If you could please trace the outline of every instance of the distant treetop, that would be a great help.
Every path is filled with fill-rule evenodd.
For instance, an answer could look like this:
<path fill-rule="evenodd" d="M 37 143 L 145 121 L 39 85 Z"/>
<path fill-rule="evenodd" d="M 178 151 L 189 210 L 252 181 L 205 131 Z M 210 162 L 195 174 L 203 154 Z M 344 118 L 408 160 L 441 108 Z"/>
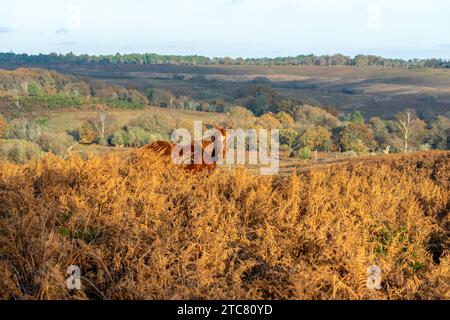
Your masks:
<path fill-rule="evenodd" d="M 64 54 L 56 54 L 56 53 L 33 55 L 23 54 L 16 54 L 12 52 L 0 53 L 0 65 L 24 65 L 75 64 L 79 65 L 94 64 L 135 64 L 140 65 L 163 64 L 188 65 L 290 65 L 345 66 L 372 66 L 395 67 L 420 68 L 450 68 L 450 60 L 442 59 L 409 59 L 411 60 L 385 58 L 372 55 L 358 55 L 354 57 L 345 56 L 341 54 L 316 56 L 312 54 L 306 55 L 299 55 L 294 57 L 258 58 L 234 58 L 226 57 L 220 58 L 216 57 L 212 58 L 196 55 L 185 56 L 175 55 L 161 55 L 152 53 L 136 54 L 128 54 L 102 55 L 97 56 L 82 54 L 84 55 L 76 55 L 72 53 Z"/>

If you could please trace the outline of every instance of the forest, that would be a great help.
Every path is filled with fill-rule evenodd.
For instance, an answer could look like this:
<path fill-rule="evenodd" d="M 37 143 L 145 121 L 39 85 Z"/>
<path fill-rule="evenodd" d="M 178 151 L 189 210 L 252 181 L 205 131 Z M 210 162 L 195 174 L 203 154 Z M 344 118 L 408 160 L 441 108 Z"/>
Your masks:
<path fill-rule="evenodd" d="M 55 53 L 34 55 L 9 53 L 0 53 L 0 65 L 39 65 L 43 66 L 47 65 L 64 64 L 89 65 L 96 64 L 136 64 L 140 65 L 163 64 L 192 65 L 295 65 L 340 66 L 372 66 L 395 67 L 420 68 L 450 68 L 450 61 L 445 59 L 412 59 L 408 60 L 384 58 L 379 56 L 371 55 L 357 55 L 353 57 L 346 56 L 341 54 L 317 56 L 312 54 L 289 57 L 263 58 L 246 58 L 216 57 L 212 58 L 198 55 L 185 56 L 175 55 L 163 55 L 152 53 L 136 54 L 138 53 L 128 54 L 102 55 L 96 56 L 83 54 L 81 55 L 76 55 L 72 53 L 60 54 Z"/>

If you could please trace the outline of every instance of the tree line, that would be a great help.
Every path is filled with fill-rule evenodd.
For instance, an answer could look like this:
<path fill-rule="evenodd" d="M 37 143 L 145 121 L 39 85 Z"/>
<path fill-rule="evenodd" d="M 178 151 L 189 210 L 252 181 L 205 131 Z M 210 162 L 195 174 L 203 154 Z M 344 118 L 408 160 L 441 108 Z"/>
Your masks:
<path fill-rule="evenodd" d="M 11 52 L 0 53 L 0 64 L 5 65 L 41 65 L 64 64 L 87 65 L 98 64 L 105 65 L 128 64 L 146 65 L 161 64 L 190 65 L 305 65 L 328 66 L 371 66 L 394 67 L 421 68 L 450 68 L 450 60 L 433 58 L 429 59 L 398 59 L 386 58 L 374 55 L 357 55 L 352 57 L 341 54 L 327 55 L 322 55 L 318 56 L 313 54 L 293 56 L 289 57 L 238 58 L 224 57 L 209 57 L 198 55 L 163 55 L 152 53 L 134 54 L 96 55 L 88 55 L 86 54 L 76 55 L 71 52 L 66 54 L 60 54 L 54 53 L 33 55 L 23 54 L 18 54 Z"/>
<path fill-rule="evenodd" d="M 407 109 L 396 114 L 395 118 L 391 120 L 374 117 L 367 120 L 357 111 L 335 114 L 323 108 L 305 105 L 298 105 L 289 112 L 282 111 L 255 116 L 251 111 L 243 107 L 232 107 L 221 122 L 208 124 L 244 129 L 280 129 L 280 149 L 294 157 L 304 159 L 317 158 L 317 151 L 338 154 L 344 157 L 357 155 L 408 152 L 422 150 L 441 149 L 450 150 L 450 118 L 439 114 L 432 122 L 426 122 L 419 117 L 413 109 Z M 49 132 L 48 119 L 24 117 L 8 120 L 0 115 L 0 159 L 23 163 L 49 152 L 64 156 L 76 144 L 109 146 L 114 147 L 140 147 L 156 140 L 169 140 L 172 131 L 177 128 L 191 128 L 193 123 L 176 115 L 172 115 L 162 112 L 146 112 L 124 124 L 112 113 L 105 109 L 98 108 L 96 115 L 88 119 L 79 127 L 69 132 Z"/>
<path fill-rule="evenodd" d="M 333 109 L 306 105 L 294 105 L 293 107 L 277 113 L 268 113 L 256 118 L 249 110 L 241 107 L 235 107 L 229 114 L 230 122 L 224 125 L 239 128 L 257 128 L 280 129 L 280 147 L 294 156 L 305 158 L 311 157 L 311 152 L 317 151 L 345 153 L 349 155 L 355 154 L 408 152 L 421 150 L 442 149 L 450 149 L 450 119 L 443 115 L 438 115 L 431 121 L 426 122 L 418 116 L 415 110 L 409 108 L 397 113 L 393 119 L 384 119 L 380 117 L 372 117 L 366 121 L 359 111 L 354 111 L 349 113 L 337 112 Z"/>

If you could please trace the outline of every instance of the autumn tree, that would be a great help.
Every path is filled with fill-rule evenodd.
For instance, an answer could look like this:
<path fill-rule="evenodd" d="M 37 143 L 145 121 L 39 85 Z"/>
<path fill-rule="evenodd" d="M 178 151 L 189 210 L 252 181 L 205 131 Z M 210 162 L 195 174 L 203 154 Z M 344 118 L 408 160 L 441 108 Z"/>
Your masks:
<path fill-rule="evenodd" d="M 160 89 L 155 87 L 152 91 L 151 97 L 151 101 L 154 105 L 163 107 L 172 108 L 173 108 L 175 98 L 173 94 L 168 90 Z"/>
<path fill-rule="evenodd" d="M 303 127 L 307 127 L 316 125 L 324 127 L 330 129 L 337 127 L 339 124 L 339 120 L 334 116 L 323 109 L 322 108 L 304 105 L 296 109 L 295 119 L 299 126 Z"/>
<path fill-rule="evenodd" d="M 256 122 L 256 126 L 257 128 L 270 129 L 277 129 L 281 127 L 281 123 L 279 119 L 271 113 L 267 113 L 257 118 Z"/>
<path fill-rule="evenodd" d="M 444 116 L 438 116 L 432 124 L 431 129 L 431 142 L 433 147 L 437 149 L 449 149 L 450 145 L 450 119 Z"/>
<path fill-rule="evenodd" d="M 331 133 L 325 128 L 321 126 L 315 126 L 307 129 L 300 138 L 302 144 L 312 150 L 325 149 L 328 147 L 331 140 Z"/>
<path fill-rule="evenodd" d="M 421 142 L 425 134 L 426 125 L 424 121 L 419 118 L 418 117 L 414 109 L 410 109 L 408 108 L 403 111 L 396 114 L 395 119 L 394 125 L 395 133 L 397 137 L 400 141 L 402 148 L 404 152 L 408 152 L 411 148 Z"/>
<path fill-rule="evenodd" d="M 374 139 L 375 139 L 377 146 L 387 152 L 389 151 L 391 143 L 391 139 L 388 128 L 386 123 L 387 122 L 382 119 L 378 117 L 372 117 L 369 121 L 369 125 L 372 130 Z"/>
<path fill-rule="evenodd" d="M 245 108 L 241 107 L 234 107 L 228 114 L 225 123 L 226 126 L 241 129 L 254 128 L 256 122 L 256 118 L 253 114 L 252 112 Z"/>
<path fill-rule="evenodd" d="M 323 109 L 332 115 L 336 117 L 338 117 L 340 112 L 339 111 L 336 107 L 332 106 L 327 106 L 323 107 Z"/>
<path fill-rule="evenodd" d="M 280 144 L 282 145 L 286 145 L 290 148 L 292 148 L 296 141 L 298 137 L 298 132 L 295 130 L 291 128 L 285 128 L 280 130 L 280 136 L 279 134 Z"/>
<path fill-rule="evenodd" d="M 369 64 L 369 60 L 368 56 L 362 55 L 356 55 L 354 59 L 354 65 L 359 66 L 367 66 Z"/>
<path fill-rule="evenodd" d="M 292 116 L 289 114 L 285 112 L 280 112 L 275 115 L 275 116 L 280 122 L 281 126 L 284 128 L 292 128 L 296 126 L 295 122 Z"/>
<path fill-rule="evenodd" d="M 342 133 L 341 143 L 346 151 L 354 151 L 358 153 L 364 153 L 375 148 L 376 144 L 374 139 L 372 130 L 366 126 L 362 123 L 357 122 L 355 123 L 349 123 L 344 129 Z"/>
<path fill-rule="evenodd" d="M 81 144 L 91 144 L 95 142 L 95 141 L 98 137 L 98 132 L 91 121 L 86 121 L 78 130 L 78 138 Z"/>

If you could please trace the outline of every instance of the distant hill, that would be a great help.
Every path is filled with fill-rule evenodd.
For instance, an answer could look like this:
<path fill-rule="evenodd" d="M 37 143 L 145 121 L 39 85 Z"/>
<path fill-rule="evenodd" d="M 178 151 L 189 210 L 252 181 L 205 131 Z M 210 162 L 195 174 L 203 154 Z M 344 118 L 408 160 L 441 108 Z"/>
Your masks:
<path fill-rule="evenodd" d="M 101 81 L 61 74 L 55 71 L 48 70 L 37 68 L 21 68 L 9 71 L 0 69 L 0 109 L 4 111 L 9 108 L 22 108 L 26 110 L 33 110 L 39 107 L 50 108 L 73 107 L 77 108 L 88 105 L 102 104 L 113 107 L 132 108 L 140 108 L 148 104 L 148 100 L 145 95 L 136 90 L 107 84 Z"/>

